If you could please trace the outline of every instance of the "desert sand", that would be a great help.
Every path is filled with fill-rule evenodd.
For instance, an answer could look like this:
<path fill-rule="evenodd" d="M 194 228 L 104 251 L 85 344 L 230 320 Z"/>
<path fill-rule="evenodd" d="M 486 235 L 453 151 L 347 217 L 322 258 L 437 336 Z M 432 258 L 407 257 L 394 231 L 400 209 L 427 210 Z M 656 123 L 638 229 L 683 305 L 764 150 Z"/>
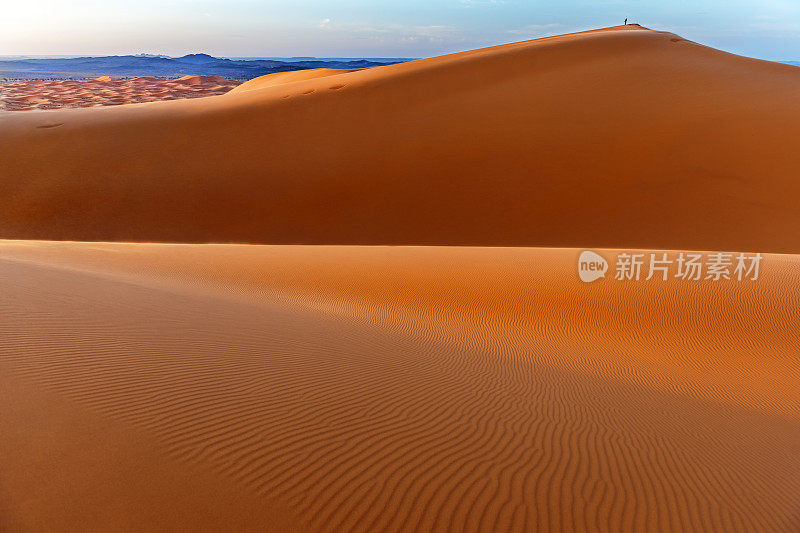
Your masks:
<path fill-rule="evenodd" d="M 200 97 L 224 94 L 240 84 L 240 81 L 228 79 L 218 76 L 206 76 L 188 75 L 172 80 L 168 80 L 149 77 L 140 77 L 129 79 L 117 79 L 105 76 L 90 80 L 37 80 L 14 82 L 0 84 L 0 111 L 24 111 L 38 109 L 43 110 L 64 108 L 105 106 Z"/>
<path fill-rule="evenodd" d="M 233 93 L 252 90 L 301 81 L 319 78 L 352 72 L 356 70 L 318 68 L 316 69 L 311 69 L 282 72 L 261 76 L 248 81 L 238 86 L 231 90 Z"/>
<path fill-rule="evenodd" d="M 0 188 L 0 221 L 4 237 L 77 240 L 315 244 L 387 244 L 627 247 L 798 252 L 800 182 L 794 178 L 800 159 L 793 140 L 800 137 L 800 71 L 797 67 L 744 58 L 702 46 L 669 33 L 628 26 L 532 41 L 276 85 L 214 97 L 86 110 L 12 113 L 0 121 Z"/>
<path fill-rule="evenodd" d="M 97 530 L 408 531 L 737 531 L 794 532 L 800 529 L 800 374 L 798 153 L 800 69 L 722 53 L 668 33 L 627 26 L 524 42 L 368 70 L 299 72 L 259 77 L 222 96 L 111 107 L 0 113 L 0 410 L 0 531 Z M 765 254 L 758 280 L 579 281 L 575 262 L 586 247 L 611 258 L 622 251 L 745 251 Z"/>
<path fill-rule="evenodd" d="M 798 256 L 767 255 L 760 280 L 750 283 L 616 282 L 585 285 L 574 275 L 578 250 L 519 248 L 269 246 L 69 243 L 6 241 L 0 245 L 4 311 L 0 318 L 4 347 L 0 375 L 15 386 L 36 386 L 37 394 L 6 388 L 3 419 L 14 431 L 0 431 L 0 449 L 4 449 L 3 500 L 21 527 L 52 523 L 99 525 L 108 520 L 134 528 L 163 528 L 178 520 L 186 526 L 214 529 L 209 514 L 244 513 L 251 528 L 283 529 L 274 516 L 307 531 L 420 531 L 794 531 L 799 524 L 800 464 L 796 439 L 800 433 L 797 301 L 785 298 L 786 287 L 797 287 Z M 173 486 L 199 487 L 194 505 L 205 509 L 192 518 L 185 498 L 172 501 Z M 179 514 L 152 503 L 165 494 Z M 38 442 L 55 425 L 59 432 L 50 441 Z M 96 475 L 95 463 L 116 465 Z M 211 503 L 214 493 L 229 496 L 218 505 Z M 109 448 L 92 442 L 101 432 Z M 59 422 L 67 410 L 75 423 Z"/>

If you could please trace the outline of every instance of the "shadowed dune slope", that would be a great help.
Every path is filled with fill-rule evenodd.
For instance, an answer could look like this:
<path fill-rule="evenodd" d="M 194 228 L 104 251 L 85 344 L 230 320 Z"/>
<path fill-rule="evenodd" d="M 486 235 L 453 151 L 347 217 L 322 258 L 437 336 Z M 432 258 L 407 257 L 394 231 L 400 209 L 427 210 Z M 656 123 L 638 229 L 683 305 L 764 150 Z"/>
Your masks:
<path fill-rule="evenodd" d="M 784 290 L 798 284 L 798 256 L 766 255 L 760 279 L 752 282 L 580 282 L 575 274 L 576 249 L 238 246 L 0 242 L 0 391 L 0 450 L 5 455 L 0 483 L 4 519 L 24 530 L 52 522 L 72 531 L 98 519 L 119 520 L 117 530 L 158 529 L 158 497 L 164 498 L 163 530 L 182 522 L 212 529 L 228 514 L 253 529 L 285 530 L 285 523 L 320 531 L 689 531 L 796 532 L 800 527 L 800 433 L 797 295 Z M 67 463 L 55 479 L 48 473 L 55 456 Z M 132 476 L 127 482 L 113 478 L 122 468 Z M 112 502 L 130 502 L 132 513 Z"/>
<path fill-rule="evenodd" d="M 631 247 L 800 252 L 800 154 L 794 143 L 800 136 L 800 68 L 731 55 L 690 42 L 673 34 L 628 26 L 530 41 L 188 101 L 160 102 L 113 108 L 0 114 L 0 236 L 11 238 L 196 242 L 497 245 Z"/>

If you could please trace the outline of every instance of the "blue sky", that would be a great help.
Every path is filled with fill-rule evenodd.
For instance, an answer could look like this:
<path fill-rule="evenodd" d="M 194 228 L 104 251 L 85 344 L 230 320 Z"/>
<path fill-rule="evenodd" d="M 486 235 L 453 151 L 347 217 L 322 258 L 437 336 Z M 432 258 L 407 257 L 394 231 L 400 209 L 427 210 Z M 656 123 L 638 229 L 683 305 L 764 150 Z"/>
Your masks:
<path fill-rule="evenodd" d="M 672 31 L 693 40 L 736 53 L 767 59 L 780 60 L 800 60 L 800 0 L 472 0 L 389 0 L 383 1 L 335 0 L 126 0 L 18 0 L 3 7 L 0 22 L 0 55 L 165 53 L 173 56 L 198 51 L 223 56 L 309 56 L 423 57 L 509 42 L 620 24 L 625 17 L 649 27 Z"/>

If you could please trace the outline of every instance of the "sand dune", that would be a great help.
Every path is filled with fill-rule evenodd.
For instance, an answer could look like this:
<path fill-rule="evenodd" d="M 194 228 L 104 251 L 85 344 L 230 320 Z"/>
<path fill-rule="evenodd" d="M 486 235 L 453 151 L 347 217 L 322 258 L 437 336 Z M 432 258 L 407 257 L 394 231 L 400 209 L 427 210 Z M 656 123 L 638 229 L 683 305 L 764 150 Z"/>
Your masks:
<path fill-rule="evenodd" d="M 735 56 L 692 43 L 671 34 L 631 26 L 543 39 L 233 93 L 222 97 L 102 109 L 10 114 L 0 118 L 0 187 L 0 236 L 12 238 L 149 241 L 275 243 L 503 245 L 682 248 L 798 252 L 800 182 L 794 178 L 800 157 L 792 142 L 800 136 L 800 68 Z"/>
<path fill-rule="evenodd" d="M 14 111 L 47 110 L 68 108 L 106 106 L 218 95 L 224 94 L 240 84 L 240 81 L 227 79 L 219 76 L 186 76 L 172 80 L 168 80 L 149 77 L 140 77 L 129 79 L 115 79 L 108 76 L 103 76 L 90 80 L 56 80 L 48 81 L 38 80 L 0 84 L 0 111 Z"/>
<path fill-rule="evenodd" d="M 112 462 L 115 449 L 76 446 L 93 435 L 83 425 L 128 436 L 129 463 L 146 471 L 157 456 L 174 472 L 182 465 L 199 474 L 200 498 L 210 493 L 203 480 L 213 473 L 227 499 L 205 513 L 228 513 L 231 495 L 240 494 L 251 525 L 281 530 L 268 517 L 279 516 L 309 530 L 350 531 L 402 530 L 517 531 L 795 531 L 800 525 L 800 464 L 796 442 L 800 431 L 797 303 L 785 298 L 785 288 L 797 285 L 797 256 L 767 256 L 758 283 L 604 282 L 585 286 L 574 274 L 578 250 L 535 249 L 236 246 L 7 242 L 0 245 L 4 351 L 0 373 L 12 386 L 40 386 L 38 416 L 15 422 L 25 428 L 39 428 L 42 417 L 69 407 L 78 423 L 63 430 L 74 461 Z M 61 500 L 64 486 L 42 487 L 19 471 L 27 468 L 29 429 L 21 434 L 0 433 L 0 448 L 10 450 L 3 472 L 16 485 L 2 486 L 13 520 L 23 525 L 55 518 L 78 520 L 51 504 Z M 93 477 L 65 481 L 70 491 L 88 494 L 82 508 L 98 500 L 127 499 L 140 485 L 124 483 L 97 488 Z M 17 414 L 19 401 L 2 408 Z"/>
<path fill-rule="evenodd" d="M 265 75 L 248 81 L 233 89 L 232 93 L 255 90 L 273 86 L 319 78 L 343 73 L 353 72 L 353 70 L 339 69 L 318 68 L 312 69 L 283 72 Z"/>
<path fill-rule="evenodd" d="M 258 78 L 220 96 L 107 107 L 0 113 L 0 239 L 0 249 L 0 530 L 417 531 L 690 531 L 795 532 L 800 530 L 800 323 L 797 312 L 800 281 L 800 154 L 792 144 L 800 137 L 800 69 L 734 56 L 661 32 L 628 26 L 525 42 L 366 70 L 289 72 Z M 758 280 L 579 281 L 575 262 L 587 246 L 610 258 L 621 250 L 732 250 L 765 253 Z M 150 79 L 27 84 L 17 90 L 18 108 L 97 101 L 125 105 L 147 92 L 154 99 L 186 98 L 225 89 L 225 80 L 190 76 L 168 82 Z"/>

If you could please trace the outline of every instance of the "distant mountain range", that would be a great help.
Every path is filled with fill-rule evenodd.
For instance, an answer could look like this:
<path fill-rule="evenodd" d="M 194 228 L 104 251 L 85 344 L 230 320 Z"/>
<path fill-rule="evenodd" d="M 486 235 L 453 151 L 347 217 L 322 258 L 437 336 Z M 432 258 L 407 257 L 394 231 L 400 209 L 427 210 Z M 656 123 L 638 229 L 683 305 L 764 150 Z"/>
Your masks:
<path fill-rule="evenodd" d="M 175 58 L 148 54 L 119 56 L 89 57 L 0 59 L 0 78 L 91 78 L 103 75 L 122 77 L 139 76 L 176 77 L 189 74 L 204 75 L 215 75 L 245 80 L 276 72 L 317 68 L 356 69 L 398 63 L 410 60 L 405 58 L 372 59 L 348 58 L 231 59 L 214 57 L 208 54 L 198 53 Z"/>

